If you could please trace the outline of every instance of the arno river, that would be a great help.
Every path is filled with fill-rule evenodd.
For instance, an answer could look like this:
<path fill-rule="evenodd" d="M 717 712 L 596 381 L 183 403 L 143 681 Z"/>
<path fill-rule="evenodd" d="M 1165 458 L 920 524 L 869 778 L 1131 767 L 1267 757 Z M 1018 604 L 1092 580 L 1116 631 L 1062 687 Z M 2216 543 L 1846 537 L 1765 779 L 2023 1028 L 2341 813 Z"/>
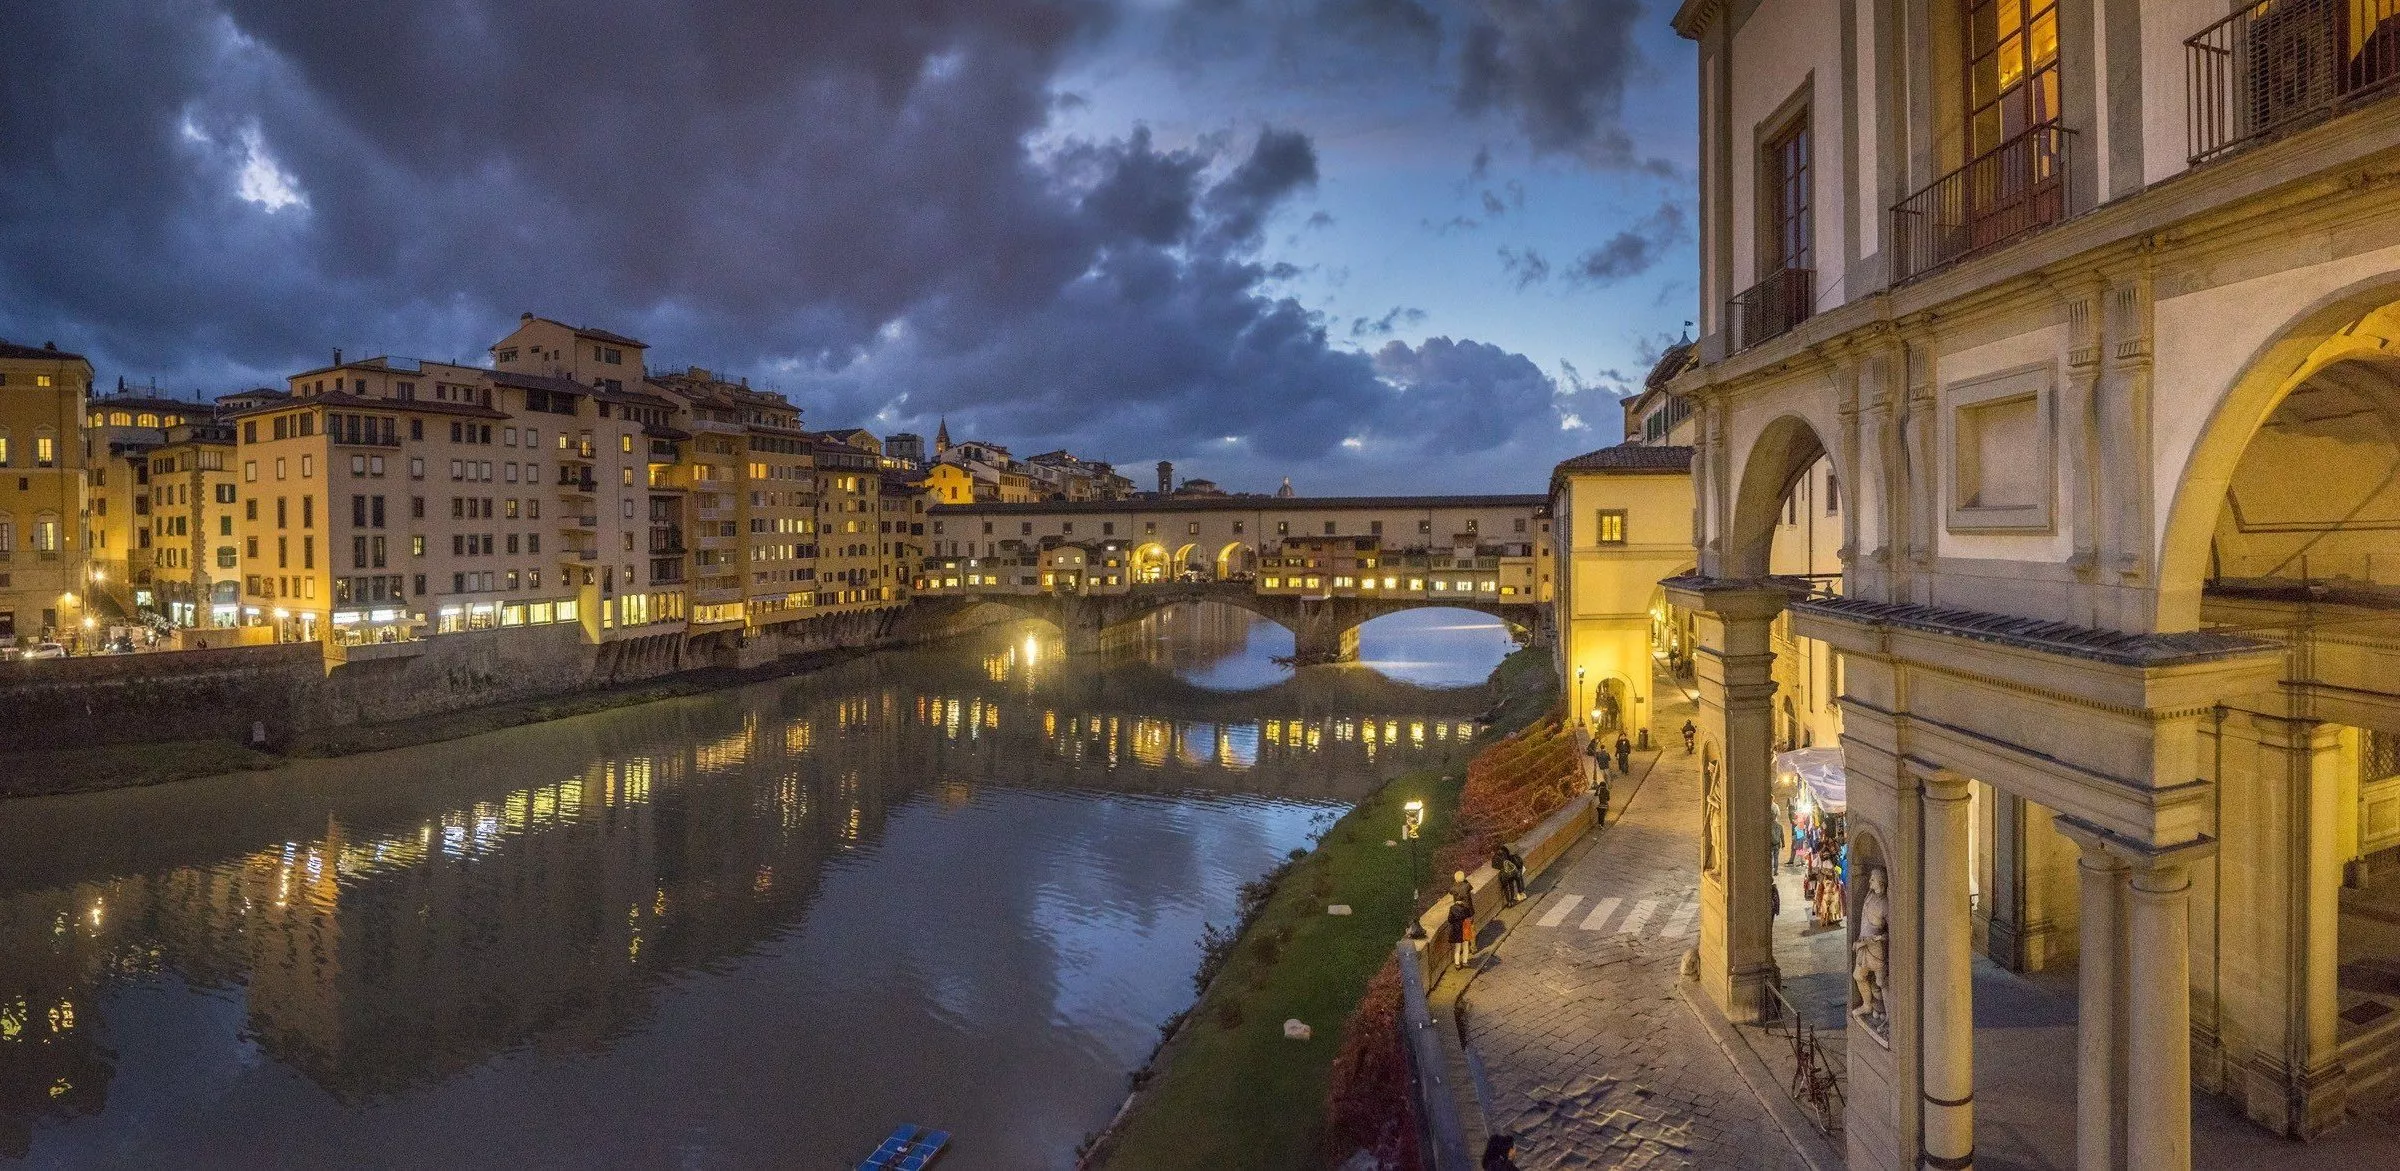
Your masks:
<path fill-rule="evenodd" d="M 1239 612 L 1211 607 L 1155 617 L 1134 644 L 1097 659 L 1068 659 L 1044 626 L 1005 626 L 945 647 L 877 655 L 806 676 L 437 745 L 137 791 L 0 803 L 0 1156 L 43 1165 L 852 1165 L 898 1122 L 939 1126 L 958 1135 L 945 1167 L 1059 1167 L 1113 1112 L 1163 1020 L 1188 1003 L 1203 923 L 1231 921 L 1235 888 L 1314 835 L 1381 778 L 1452 753 L 1488 699 L 1475 687 L 1508 646 L 1493 620 L 1453 610 L 1397 615 L 1364 631 L 1361 666 L 1288 671 L 1289 635 Z"/>

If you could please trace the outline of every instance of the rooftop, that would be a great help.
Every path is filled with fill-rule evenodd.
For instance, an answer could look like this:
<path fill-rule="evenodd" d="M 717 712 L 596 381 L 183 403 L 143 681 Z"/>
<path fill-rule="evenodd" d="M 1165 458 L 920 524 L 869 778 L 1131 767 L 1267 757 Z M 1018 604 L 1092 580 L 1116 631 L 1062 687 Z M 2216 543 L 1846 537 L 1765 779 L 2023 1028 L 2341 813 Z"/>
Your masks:
<path fill-rule="evenodd" d="M 20 345 L 0 340 L 0 359 L 81 361 L 84 356 L 74 353 L 58 350 L 52 342 L 39 347 Z"/>
<path fill-rule="evenodd" d="M 2167 633 L 2131 633 L 1970 610 L 1839 597 L 1815 596 L 1792 602 L 1792 610 L 1855 622 L 1894 626 L 2124 666 L 2155 667 L 2213 660 L 2261 650 L 2273 644 L 2240 635 L 2207 630 Z"/>
<path fill-rule="evenodd" d="M 1687 446 L 1647 446 L 1626 442 L 1573 457 L 1558 464 L 1554 473 L 1584 472 L 1689 473 L 1694 449 Z"/>
<path fill-rule="evenodd" d="M 1065 514 L 1211 512 L 1317 512 L 1333 510 L 1418 510 L 1479 508 L 1539 510 L 1547 505 L 1547 497 L 1539 495 L 1491 495 L 1279 498 L 1266 496 L 1161 498 L 1153 495 L 1124 501 L 1058 501 L 1027 503 L 980 502 L 966 505 L 936 505 L 930 511 L 940 514 L 1040 515 Z"/>

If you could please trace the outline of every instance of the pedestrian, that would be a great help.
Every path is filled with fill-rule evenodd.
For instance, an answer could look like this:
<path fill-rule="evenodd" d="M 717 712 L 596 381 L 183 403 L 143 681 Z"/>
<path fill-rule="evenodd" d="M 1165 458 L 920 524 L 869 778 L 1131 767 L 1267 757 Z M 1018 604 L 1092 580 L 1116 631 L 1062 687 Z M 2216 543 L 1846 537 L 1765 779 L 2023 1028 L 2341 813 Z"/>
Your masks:
<path fill-rule="evenodd" d="M 1615 742 L 1616 764 L 1616 771 L 1622 774 L 1630 775 L 1632 742 L 1621 730 Z"/>
<path fill-rule="evenodd" d="M 1448 922 L 1453 938 L 1453 966 L 1464 967 L 1471 961 L 1474 950 L 1473 892 L 1464 871 L 1455 871 L 1452 895 L 1453 902 L 1448 914 Z"/>
<path fill-rule="evenodd" d="M 1506 1134 L 1494 1134 L 1488 1138 L 1481 1161 L 1481 1171 L 1519 1171 L 1519 1165 L 1512 1160 L 1514 1137 Z"/>
<path fill-rule="evenodd" d="M 1693 721 L 1687 719 L 1681 729 L 1683 740 L 1686 746 L 1687 755 L 1692 753 L 1695 749 L 1696 735 L 1698 730 Z"/>
<path fill-rule="evenodd" d="M 1505 905 L 1513 905 L 1523 900 L 1524 876 L 1525 868 L 1522 861 L 1505 842 L 1494 846 L 1490 861 L 1498 877 Z"/>
<path fill-rule="evenodd" d="M 1611 790 L 1607 779 L 1605 774 L 1595 786 L 1594 791 L 1596 822 L 1598 826 L 1606 826 L 1611 802 Z"/>
<path fill-rule="evenodd" d="M 1785 845 L 1785 832 L 1780 813 L 1770 816 L 1770 871 L 1780 863 Z"/>

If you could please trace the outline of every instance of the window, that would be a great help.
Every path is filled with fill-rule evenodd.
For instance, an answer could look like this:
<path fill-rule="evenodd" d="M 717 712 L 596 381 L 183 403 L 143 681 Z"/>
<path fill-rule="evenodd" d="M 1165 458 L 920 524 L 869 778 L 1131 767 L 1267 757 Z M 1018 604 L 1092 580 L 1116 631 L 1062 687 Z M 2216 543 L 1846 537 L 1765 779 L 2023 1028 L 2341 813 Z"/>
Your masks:
<path fill-rule="evenodd" d="M 1826 478 L 1825 513 L 1829 516 L 1837 514 L 1840 507 L 1840 493 L 1838 477 L 1829 472 Z"/>
<path fill-rule="evenodd" d="M 2054 0 L 1966 0 L 1966 21 L 1968 158 L 1973 159 L 2034 128 L 2055 123 L 2059 117 L 2058 26 Z"/>
<path fill-rule="evenodd" d="M 1337 531 L 1337 522 L 1331 520 L 1323 522 L 1323 529 L 1324 535 L 1335 535 Z"/>
<path fill-rule="evenodd" d="M 1603 509 L 1598 512 L 1594 543 L 1606 545 L 1621 545 L 1627 542 L 1627 511 L 1620 509 Z"/>
<path fill-rule="evenodd" d="M 34 447 L 36 467 L 54 467 L 56 462 L 56 437 L 46 434 L 37 434 Z"/>
<path fill-rule="evenodd" d="M 1809 119 L 1805 111 L 1768 141 L 1763 175 L 1768 185 L 1765 195 L 1767 232 L 1764 242 L 1768 251 L 1761 266 L 1771 273 L 1813 270 L 1813 219 L 1811 195 L 1812 148 Z"/>

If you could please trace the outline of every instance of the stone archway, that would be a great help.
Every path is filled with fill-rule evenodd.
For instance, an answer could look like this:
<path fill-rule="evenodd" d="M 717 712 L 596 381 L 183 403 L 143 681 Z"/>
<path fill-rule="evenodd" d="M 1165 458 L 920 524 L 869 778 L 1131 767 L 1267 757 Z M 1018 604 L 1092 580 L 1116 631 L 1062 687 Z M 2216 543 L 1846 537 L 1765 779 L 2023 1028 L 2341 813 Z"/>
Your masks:
<path fill-rule="evenodd" d="M 1257 571 L 1259 553 L 1245 541 L 1236 540 L 1228 543 L 1219 550 L 1215 558 L 1215 576 L 1218 581 L 1247 580 Z"/>
<path fill-rule="evenodd" d="M 1165 547 L 1157 542 L 1146 542 L 1136 547 L 1129 557 L 1130 581 L 1135 584 L 1153 584 L 1170 580 L 1173 575 L 1173 563 Z"/>

